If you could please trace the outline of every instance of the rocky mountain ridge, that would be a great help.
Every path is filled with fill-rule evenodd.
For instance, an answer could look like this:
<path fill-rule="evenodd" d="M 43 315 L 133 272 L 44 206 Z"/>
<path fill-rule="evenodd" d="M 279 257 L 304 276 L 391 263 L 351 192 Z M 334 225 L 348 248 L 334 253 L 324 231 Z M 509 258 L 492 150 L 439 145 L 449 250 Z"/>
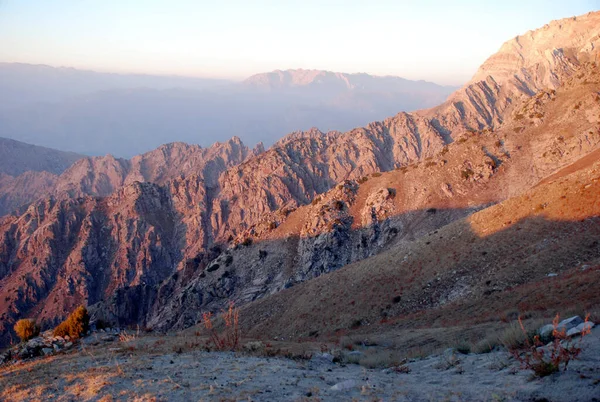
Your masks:
<path fill-rule="evenodd" d="M 173 179 L 193 174 L 198 175 L 207 181 L 207 186 L 213 186 L 221 172 L 263 152 L 265 148 L 259 143 L 253 150 L 244 145 L 237 136 L 224 143 L 216 143 L 209 148 L 181 143 L 166 144 L 153 151 L 135 157 L 129 160 L 108 155 L 103 157 L 82 157 L 59 175 L 43 173 L 27 172 L 19 176 L 0 178 L 0 215 L 12 212 L 17 208 L 43 196 L 52 196 L 56 198 L 68 197 L 95 196 L 108 196 L 118 189 L 137 181 L 164 184 Z"/>
<path fill-rule="evenodd" d="M 208 176 L 197 171 L 159 184 L 134 182 L 116 190 L 91 176 L 76 191 L 114 191 L 109 197 L 49 198 L 33 203 L 22 215 L 5 218 L 0 225 L 0 282 L 5 290 L 0 305 L 4 329 L 18 316 L 35 315 L 48 323 L 63 316 L 79 302 L 96 303 L 96 315 L 123 322 L 144 324 L 157 328 L 181 328 L 195 323 L 201 310 L 219 308 L 229 299 L 245 303 L 365 258 L 398 241 L 413 239 L 463 216 L 529 188 L 561 166 L 567 165 L 598 147 L 599 93 L 595 46 L 573 49 L 567 67 L 552 71 L 562 86 L 531 93 L 532 87 L 489 76 L 456 92 L 447 102 L 436 108 L 416 113 L 405 113 L 344 133 L 322 133 L 317 130 L 294 134 L 265 152 L 223 168 L 221 175 Z M 564 22 L 574 35 L 589 35 L 590 24 L 600 19 L 600 12 Z M 519 74 L 539 75 L 531 83 L 543 82 L 539 61 L 524 62 Z M 108 161 L 117 184 L 125 181 L 118 164 Z M 163 172 L 153 172 L 147 177 L 160 178 Z M 564 46 L 581 44 L 585 42 L 566 42 Z"/>

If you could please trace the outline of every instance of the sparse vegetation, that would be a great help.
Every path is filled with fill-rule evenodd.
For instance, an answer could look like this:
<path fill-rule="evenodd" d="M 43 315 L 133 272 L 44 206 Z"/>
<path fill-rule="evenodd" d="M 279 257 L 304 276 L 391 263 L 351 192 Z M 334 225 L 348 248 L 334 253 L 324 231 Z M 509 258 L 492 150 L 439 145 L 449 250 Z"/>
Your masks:
<path fill-rule="evenodd" d="M 19 319 L 14 326 L 14 330 L 17 335 L 23 343 L 39 335 L 40 331 L 40 327 L 37 325 L 35 320 L 31 319 Z"/>
<path fill-rule="evenodd" d="M 89 317 L 87 309 L 83 306 L 79 306 L 75 311 L 73 311 L 69 317 L 55 328 L 53 332 L 54 336 L 59 336 L 63 337 L 67 335 L 72 339 L 76 339 L 86 334 L 89 328 Z"/>
<path fill-rule="evenodd" d="M 202 314 L 204 327 L 209 331 L 210 339 L 214 346 L 218 350 L 237 350 L 241 338 L 239 326 L 239 309 L 235 308 L 234 303 L 230 302 L 227 310 L 222 310 L 221 318 L 224 320 L 225 330 L 220 334 L 216 332 L 212 320 L 212 312 L 207 312 Z"/>
<path fill-rule="evenodd" d="M 547 376 L 559 371 L 562 365 L 563 370 L 567 370 L 568 365 L 571 360 L 577 359 L 582 350 L 581 345 L 581 339 L 590 332 L 590 328 L 581 332 L 581 336 L 578 341 L 573 341 L 572 337 L 568 336 L 564 328 L 558 329 L 559 319 L 558 313 L 553 320 L 552 342 L 545 348 L 544 343 L 540 340 L 540 336 L 536 334 L 531 341 L 520 317 L 518 320 L 520 328 L 525 336 L 526 343 L 524 349 L 515 348 L 509 349 L 515 358 L 521 363 L 523 368 L 532 370 L 535 376 L 542 377 Z M 588 314 L 585 319 L 586 324 L 589 320 Z"/>

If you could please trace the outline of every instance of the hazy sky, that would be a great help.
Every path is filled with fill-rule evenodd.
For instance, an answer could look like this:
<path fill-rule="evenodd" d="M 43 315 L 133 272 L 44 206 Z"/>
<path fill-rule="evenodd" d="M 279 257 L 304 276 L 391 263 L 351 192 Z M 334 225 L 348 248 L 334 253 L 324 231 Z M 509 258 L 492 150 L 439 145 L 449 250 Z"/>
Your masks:
<path fill-rule="evenodd" d="M 600 0 L 509 0 L 500 1 L 366 0 L 362 1 L 344 0 L 214 0 L 210 1 L 196 0 L 0 0 L 0 61 L 35 63 L 109 71 L 239 78 L 276 69 L 311 68 L 345 72 L 364 72 L 380 75 L 388 74 L 449 84 L 462 84 L 472 76 L 479 65 L 508 39 L 551 21 L 600 9 Z"/>

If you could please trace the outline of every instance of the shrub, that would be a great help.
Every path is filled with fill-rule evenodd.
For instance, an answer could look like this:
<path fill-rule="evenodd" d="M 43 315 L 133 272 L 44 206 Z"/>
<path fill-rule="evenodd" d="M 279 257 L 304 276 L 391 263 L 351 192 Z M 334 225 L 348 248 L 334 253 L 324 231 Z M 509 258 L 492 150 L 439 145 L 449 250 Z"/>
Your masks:
<path fill-rule="evenodd" d="M 375 172 L 374 174 L 373 172 L 371 176 L 374 177 L 379 177 L 383 174 L 379 172 Z"/>
<path fill-rule="evenodd" d="M 36 324 L 35 320 L 29 319 L 19 319 L 14 326 L 14 330 L 17 335 L 21 340 L 21 341 L 25 342 L 39 335 L 40 331 L 40 327 Z"/>
<path fill-rule="evenodd" d="M 547 376 L 559 371 L 562 365 L 564 370 L 566 370 L 570 361 L 576 359 L 582 351 L 581 346 L 581 341 L 585 335 L 590 334 L 590 328 L 585 326 L 578 341 L 574 342 L 570 336 L 566 335 L 566 329 L 558 330 L 559 318 L 558 313 L 553 320 L 553 330 L 552 335 L 554 339 L 546 348 L 539 335 L 535 335 L 532 343 L 527 339 L 525 351 L 523 352 L 517 349 L 510 350 L 512 354 L 521 364 L 523 368 L 532 370 L 534 374 L 539 377 Z M 521 318 L 518 318 L 521 330 L 526 333 Z M 585 319 L 586 324 L 589 320 L 589 313 Z"/>
<path fill-rule="evenodd" d="M 322 197 L 319 196 L 315 197 L 312 201 L 312 205 L 316 205 L 321 202 L 321 198 Z"/>
<path fill-rule="evenodd" d="M 54 336 L 61 336 L 63 337 L 67 335 L 71 338 L 76 339 L 84 335 L 88 331 L 89 327 L 89 316 L 87 310 L 84 306 L 79 306 L 76 310 L 71 313 L 69 317 L 55 328 L 53 332 Z"/>
<path fill-rule="evenodd" d="M 212 321 L 212 312 L 202 313 L 204 327 L 209 331 L 211 340 L 217 350 L 233 350 L 237 349 L 241 338 L 239 326 L 239 309 L 235 308 L 233 302 L 229 302 L 228 310 L 222 310 L 222 317 L 225 322 L 225 331 L 219 335 L 214 328 Z"/>

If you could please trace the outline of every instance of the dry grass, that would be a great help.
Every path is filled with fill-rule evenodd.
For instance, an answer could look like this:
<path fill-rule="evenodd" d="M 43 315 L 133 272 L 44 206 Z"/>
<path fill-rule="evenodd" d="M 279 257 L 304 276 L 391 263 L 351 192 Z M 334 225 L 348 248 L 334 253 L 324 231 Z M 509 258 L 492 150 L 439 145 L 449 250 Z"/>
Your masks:
<path fill-rule="evenodd" d="M 218 350 L 234 350 L 238 349 L 239 344 L 241 337 L 239 326 L 239 309 L 235 308 L 234 303 L 230 302 L 227 310 L 222 310 L 221 318 L 224 322 L 225 328 L 223 332 L 218 333 L 213 324 L 212 319 L 212 313 L 209 312 L 203 313 L 203 324 L 205 328 L 209 333 L 210 339 L 214 347 Z"/>

